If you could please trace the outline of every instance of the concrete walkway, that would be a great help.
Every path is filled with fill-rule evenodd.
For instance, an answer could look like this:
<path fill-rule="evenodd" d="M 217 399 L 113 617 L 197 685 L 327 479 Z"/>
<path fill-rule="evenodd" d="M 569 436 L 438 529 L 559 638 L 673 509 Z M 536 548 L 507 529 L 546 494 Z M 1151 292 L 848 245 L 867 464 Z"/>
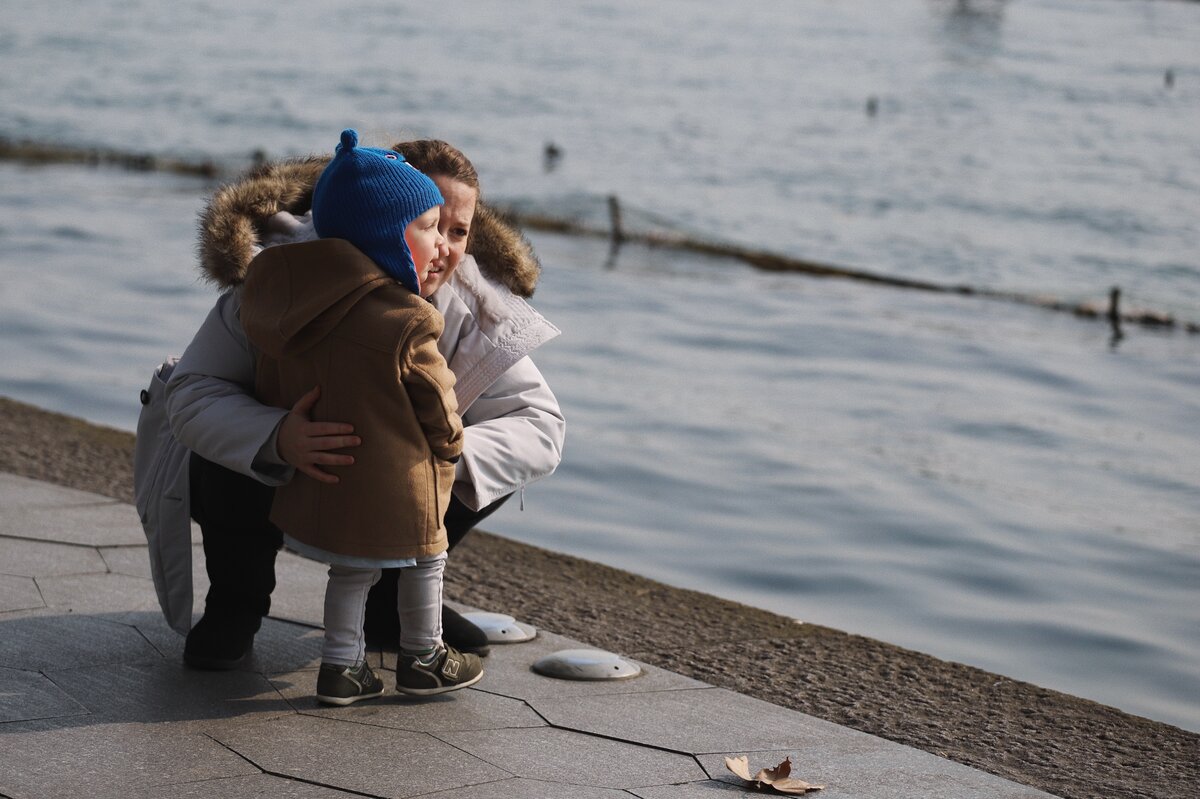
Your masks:
<path fill-rule="evenodd" d="M 923 799 L 1050 796 L 923 752 L 643 664 L 643 676 L 620 681 L 574 682 L 538 676 L 529 665 L 546 654 L 585 646 L 542 629 L 532 642 L 494 646 L 478 687 L 421 701 L 393 694 L 346 708 L 325 708 L 312 699 L 320 650 L 324 567 L 283 552 L 272 613 L 256 640 L 254 664 L 244 672 L 210 673 L 185 669 L 181 661 L 183 640 L 162 620 L 151 581 L 144 538 L 134 508 L 111 499 L 0 473 L 0 796 L 7 797 L 331 797 L 351 796 L 555 799 L 650 798 L 758 795 L 725 768 L 724 756 L 748 755 L 752 772 L 792 757 L 795 777 L 826 786 L 816 797 L 919 797 Z M 194 563 L 198 616 L 207 585 L 197 536 Z M 376 652 L 375 666 L 394 667 L 394 657 Z"/>

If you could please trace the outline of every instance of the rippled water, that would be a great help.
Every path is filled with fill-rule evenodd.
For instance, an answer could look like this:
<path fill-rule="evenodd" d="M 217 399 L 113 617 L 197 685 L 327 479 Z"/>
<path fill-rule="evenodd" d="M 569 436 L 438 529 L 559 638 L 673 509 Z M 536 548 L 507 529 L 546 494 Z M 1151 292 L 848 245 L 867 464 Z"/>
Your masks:
<path fill-rule="evenodd" d="M 1200 5 L 1152 2 L 937 3 L 590 4 L 566 17 L 552 4 L 466 4 L 460 18 L 420 19 L 377 4 L 333 25 L 324 4 L 153 3 L 140 1 L 29 7 L 0 27 L 0 135 L 237 161 L 259 146 L 273 153 L 325 150 L 346 123 L 388 139 L 408 133 L 446 137 L 473 155 L 489 195 L 552 209 L 599 206 L 610 191 L 625 200 L 627 221 L 908 277 L 1093 299 L 1120 283 L 1129 300 L 1200 320 L 1198 181 L 1200 170 Z M 1136 329 L 1114 347 L 1104 326 L 1021 306 L 757 272 L 735 263 L 628 247 L 609 265 L 606 244 L 535 235 L 546 274 L 535 301 L 565 332 L 537 357 L 569 415 L 568 451 L 560 472 L 495 517 L 499 532 L 809 620 L 885 639 L 1200 730 L 1200 462 L 1194 440 L 1200 424 L 1200 339 Z M 136 396 L 157 358 L 180 351 L 213 300 L 192 272 L 193 219 L 209 186 L 187 179 L 70 167 L 31 168 L 0 164 L 0 394 L 132 429 Z M 556 170 L 544 171 L 540 150 L 551 139 L 566 152 Z"/>
<path fill-rule="evenodd" d="M 660 253 L 634 254 L 606 272 L 597 252 L 589 269 L 551 270 L 538 296 L 566 331 L 539 359 L 571 412 L 568 452 L 562 473 L 530 490 L 525 513 L 505 507 L 496 526 L 509 534 L 820 623 L 889 640 L 1196 728 L 1200 642 L 1200 465 L 1193 436 L 1200 419 L 1200 347 L 1180 337 L 1147 337 L 1113 353 L 1105 344 L 1103 328 L 1007 305 L 757 274 L 727 263 L 664 263 Z M 581 258 L 576 244 L 538 238 L 543 255 L 556 263 Z"/>

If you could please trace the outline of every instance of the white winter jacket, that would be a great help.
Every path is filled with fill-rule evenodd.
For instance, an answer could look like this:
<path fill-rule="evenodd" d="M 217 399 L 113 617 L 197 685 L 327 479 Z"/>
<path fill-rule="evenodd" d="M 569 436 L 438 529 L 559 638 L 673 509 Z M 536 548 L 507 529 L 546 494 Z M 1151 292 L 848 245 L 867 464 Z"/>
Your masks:
<path fill-rule="evenodd" d="M 447 283 L 430 300 L 443 314 L 446 328 L 438 346 L 456 377 L 456 393 L 465 427 L 465 443 L 454 490 L 459 501 L 476 510 L 554 471 L 560 461 L 566 425 L 556 399 L 528 354 L 560 332 L 525 301 L 484 277 L 468 254 Z M 289 481 L 292 471 L 275 452 L 275 433 L 287 410 L 260 405 L 253 397 L 255 356 L 244 335 L 239 318 L 240 288 L 223 293 L 175 368 L 167 384 L 166 400 L 171 429 L 180 444 L 210 460 L 271 486 Z"/>
<path fill-rule="evenodd" d="M 295 190 L 297 173 L 307 179 L 319 165 L 299 162 L 266 166 L 246 190 L 246 182 L 219 191 L 206 211 L 202 233 L 202 266 L 210 277 L 227 287 L 177 363 L 160 366 L 144 396 L 135 466 L 137 505 L 151 548 L 151 567 L 163 612 L 172 627 L 183 634 L 190 628 L 192 603 L 189 462 L 190 451 L 271 486 L 288 482 L 293 472 L 276 454 L 276 431 L 288 410 L 263 406 L 253 397 L 255 357 L 240 323 L 240 281 L 246 265 L 262 247 L 312 237 L 310 218 L 293 215 L 290 204 L 302 209 L 308 198 Z M 538 269 L 516 234 L 491 217 L 489 241 L 479 244 L 494 260 L 512 263 L 514 267 L 485 276 L 472 256 L 466 256 L 448 282 L 429 299 L 445 317 L 445 331 L 438 346 L 456 377 L 456 392 L 465 430 L 464 453 L 458 464 L 454 493 L 468 508 L 479 509 L 554 471 L 561 458 L 566 424 L 555 397 L 528 354 L 561 332 L 511 289 L 532 293 Z M 246 208 L 273 210 L 270 220 L 243 220 Z"/>

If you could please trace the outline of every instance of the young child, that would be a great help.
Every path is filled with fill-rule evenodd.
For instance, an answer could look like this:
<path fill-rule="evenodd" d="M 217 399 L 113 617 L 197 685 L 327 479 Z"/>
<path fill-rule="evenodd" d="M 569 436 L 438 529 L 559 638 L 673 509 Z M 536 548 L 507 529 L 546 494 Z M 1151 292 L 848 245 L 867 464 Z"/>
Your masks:
<path fill-rule="evenodd" d="M 313 417 L 351 421 L 363 443 L 353 451 L 355 464 L 341 472 L 337 484 L 325 484 L 300 473 L 276 491 L 270 520 L 282 530 L 287 546 L 302 555 L 330 564 L 324 609 L 325 635 L 316 699 L 341 706 L 382 695 L 385 686 L 365 661 L 363 622 L 366 594 L 385 568 L 402 567 L 398 595 L 401 635 L 396 690 L 422 696 L 473 686 L 483 675 L 480 659 L 447 646 L 441 640 L 442 579 L 448 543 L 443 522 L 464 437 L 453 390 L 454 378 L 436 346 L 444 324 L 435 308 L 419 296 L 420 282 L 448 248 L 437 227 L 443 198 L 435 184 L 393 151 L 358 146 L 357 132 L 347 129 L 314 190 L 312 208 L 317 240 L 266 248 L 249 265 L 240 314 L 247 337 L 257 352 L 256 393 L 263 402 L 287 408 L 315 385 L 322 389 Z"/>

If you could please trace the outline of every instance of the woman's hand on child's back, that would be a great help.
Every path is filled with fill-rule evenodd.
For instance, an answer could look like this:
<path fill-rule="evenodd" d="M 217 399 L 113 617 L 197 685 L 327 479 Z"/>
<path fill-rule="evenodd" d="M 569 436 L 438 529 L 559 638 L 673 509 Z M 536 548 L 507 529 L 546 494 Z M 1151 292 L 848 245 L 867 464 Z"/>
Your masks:
<path fill-rule="evenodd" d="M 353 456 L 335 453 L 331 451 L 361 445 L 361 439 L 353 434 L 353 426 L 345 423 L 311 421 L 310 414 L 320 396 L 320 387 L 316 386 L 296 402 L 279 427 L 276 444 L 279 455 L 284 461 L 315 480 L 331 484 L 339 482 L 339 477 L 324 470 L 319 466 L 348 466 L 354 463 Z"/>

